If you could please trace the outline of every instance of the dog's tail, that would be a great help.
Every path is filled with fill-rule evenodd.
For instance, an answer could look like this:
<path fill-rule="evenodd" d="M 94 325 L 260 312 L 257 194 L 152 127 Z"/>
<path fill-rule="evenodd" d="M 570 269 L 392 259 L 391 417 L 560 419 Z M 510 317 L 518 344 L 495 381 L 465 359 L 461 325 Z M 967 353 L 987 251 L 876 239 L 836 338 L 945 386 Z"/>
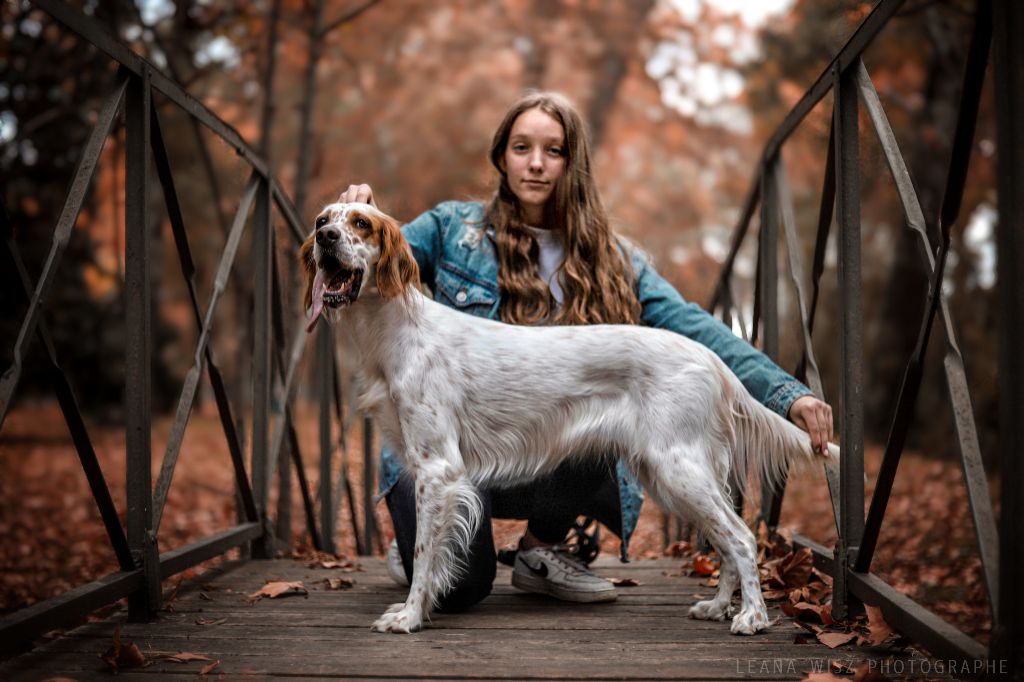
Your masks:
<path fill-rule="evenodd" d="M 821 464 L 838 464 L 840 448 L 830 442 L 827 456 L 813 452 L 810 435 L 786 419 L 755 400 L 731 372 L 726 372 L 726 404 L 731 406 L 730 414 L 724 416 L 732 428 L 732 469 L 736 472 L 742 472 L 760 482 L 776 485 L 790 472 Z"/>

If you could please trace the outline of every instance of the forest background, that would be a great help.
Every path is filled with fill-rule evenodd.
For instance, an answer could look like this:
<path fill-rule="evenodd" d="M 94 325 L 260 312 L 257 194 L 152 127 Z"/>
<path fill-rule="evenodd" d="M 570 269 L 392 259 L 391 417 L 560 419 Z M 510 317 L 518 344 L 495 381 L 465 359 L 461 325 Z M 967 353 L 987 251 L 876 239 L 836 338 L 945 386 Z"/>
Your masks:
<path fill-rule="evenodd" d="M 486 157 L 491 134 L 508 104 L 527 88 L 560 90 L 577 102 L 591 130 L 598 183 L 617 230 L 648 250 L 659 271 L 690 301 L 708 301 L 766 139 L 872 8 L 858 0 L 629 0 L 348 0 L 234 0 L 91 0 L 73 3 L 185 87 L 262 151 L 306 221 L 350 183 L 369 182 L 381 206 L 405 222 L 445 199 L 488 198 L 496 176 Z M 0 193 L 30 273 L 40 272 L 73 170 L 102 100 L 112 89 L 117 71 L 110 60 L 23 0 L 0 3 Z M 92 559 L 97 544 L 66 528 L 93 517 L 59 414 L 53 407 L 42 354 L 36 348 L 23 377 L 18 403 L 0 434 L 0 558 L 6 576 L 0 609 L 16 608 L 97 574 L 111 558 Z M 59 353 L 97 438 L 115 500 L 124 494 L 119 434 L 124 389 L 124 129 L 119 125 L 107 146 L 45 312 Z M 910 0 L 864 56 L 900 144 L 932 230 L 944 186 L 973 7 L 967 0 Z M 917 335 L 926 288 L 924 271 L 876 142 L 862 115 L 862 211 L 868 470 L 886 436 L 903 370 Z M 984 602 L 969 533 L 939 342 L 933 343 L 909 444 L 919 479 L 940 484 L 903 490 L 907 523 L 889 542 L 906 550 L 910 539 L 942 572 L 929 578 L 948 617 L 959 620 L 956 606 Z M 994 471 L 996 444 L 995 127 L 991 91 L 986 88 L 960 224 L 955 227 L 946 290 L 964 357 L 986 466 Z M 158 97 L 157 102 L 205 300 L 247 170 L 235 152 Z M 149 210 L 154 231 L 154 408 L 164 416 L 173 409 L 197 336 L 160 193 L 154 190 Z M 215 473 L 200 453 L 224 450 L 204 392 L 181 462 L 198 474 L 180 474 L 171 503 L 179 508 L 164 548 L 201 534 L 232 514 L 228 458 L 218 455 Z M 783 151 L 805 253 L 810 263 L 832 106 L 830 96 L 810 115 Z M 240 406 L 248 392 L 252 272 L 244 242 L 217 318 L 214 349 Z M 827 399 L 840 408 L 835 242 L 831 243 L 814 337 Z M 7 367 L 23 311 L 13 271 L 0 271 L 0 366 Z M 801 353 L 794 296 L 785 279 L 781 289 L 781 364 L 792 371 Z M 745 247 L 737 263 L 736 287 L 749 322 L 756 254 Z M 281 261 L 294 271 L 287 231 L 276 214 Z M 315 472 L 315 418 L 310 410 L 306 464 Z M 798 496 L 786 509 L 797 526 L 812 515 Z M 299 311 L 294 285 L 286 285 L 289 320 Z M 922 599 L 919 568 L 904 586 Z M 71 568 L 34 571 L 39 561 L 71 563 Z M 967 534 L 950 545 L 954 525 Z M 220 492 L 204 498 L 204 485 Z"/>

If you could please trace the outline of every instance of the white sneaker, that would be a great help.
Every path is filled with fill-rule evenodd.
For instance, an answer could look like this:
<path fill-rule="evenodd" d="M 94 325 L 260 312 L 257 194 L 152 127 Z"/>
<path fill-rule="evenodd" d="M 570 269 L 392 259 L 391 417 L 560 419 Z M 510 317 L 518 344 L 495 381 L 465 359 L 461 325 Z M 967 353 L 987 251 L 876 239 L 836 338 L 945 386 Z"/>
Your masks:
<path fill-rule="evenodd" d="M 396 540 L 392 540 L 387 551 L 386 562 L 386 566 L 389 577 L 396 583 L 401 586 L 408 587 L 410 583 L 406 576 L 403 564 Z"/>
<path fill-rule="evenodd" d="M 520 549 L 517 553 L 511 581 L 514 587 L 529 592 L 545 594 L 562 600 L 582 603 L 613 601 L 617 598 L 614 585 L 593 573 L 571 553 L 555 547 L 536 547 L 528 550 Z"/>

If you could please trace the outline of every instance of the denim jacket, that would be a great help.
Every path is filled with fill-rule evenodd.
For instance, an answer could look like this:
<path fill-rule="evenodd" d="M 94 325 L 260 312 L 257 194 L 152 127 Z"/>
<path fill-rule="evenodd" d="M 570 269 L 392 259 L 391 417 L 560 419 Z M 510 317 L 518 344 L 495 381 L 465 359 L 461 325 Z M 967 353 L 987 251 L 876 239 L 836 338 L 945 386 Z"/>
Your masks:
<path fill-rule="evenodd" d="M 498 265 L 493 227 L 484 224 L 484 207 L 481 203 L 449 201 L 440 204 L 401 228 L 419 266 L 421 281 L 431 289 L 435 300 L 465 313 L 492 319 L 498 319 L 499 302 Z M 677 291 L 655 271 L 643 251 L 625 242 L 624 247 L 629 253 L 636 278 L 637 293 L 642 307 L 641 324 L 673 331 L 702 343 L 718 355 L 738 377 L 754 398 L 784 417 L 795 400 L 812 392 L 776 365 L 765 355 L 732 333 L 727 327 L 696 304 L 685 301 Z M 637 524 L 643 496 L 637 480 L 622 463 L 617 462 L 621 523 L 621 556 L 626 559 L 629 540 Z M 398 479 L 402 469 L 394 455 L 385 445 L 381 454 L 381 495 L 386 494 Z"/>

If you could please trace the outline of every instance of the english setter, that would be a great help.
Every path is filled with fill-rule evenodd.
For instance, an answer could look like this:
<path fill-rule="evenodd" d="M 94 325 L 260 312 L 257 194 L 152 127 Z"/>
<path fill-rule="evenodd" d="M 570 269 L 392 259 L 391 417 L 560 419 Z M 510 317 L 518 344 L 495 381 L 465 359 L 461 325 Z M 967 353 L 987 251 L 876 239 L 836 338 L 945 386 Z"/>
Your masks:
<path fill-rule="evenodd" d="M 310 332 L 322 316 L 333 322 L 349 337 L 359 367 L 360 409 L 373 416 L 415 483 L 417 521 L 413 576 L 406 602 L 392 605 L 371 627 L 378 632 L 408 633 L 421 629 L 438 597 L 451 587 L 462 569 L 459 559 L 479 524 L 481 506 L 476 486 L 514 484 L 551 471 L 570 457 L 614 455 L 626 461 L 651 496 L 665 508 L 696 523 L 723 559 L 717 595 L 690 608 L 692 618 L 722 620 L 732 613 L 731 597 L 739 586 L 742 606 L 731 622 L 732 633 L 753 634 L 770 625 L 760 589 L 754 535 L 734 511 L 727 490 L 731 468 L 774 480 L 787 465 L 815 461 L 807 433 L 755 401 L 721 360 L 702 344 L 665 330 L 623 325 L 529 327 L 509 325 L 464 314 L 429 299 L 418 290 L 418 267 L 396 221 L 370 205 L 334 203 L 321 211 L 300 255 L 307 276 L 305 296 Z M 830 445 L 829 459 L 839 458 L 838 446 Z"/>

